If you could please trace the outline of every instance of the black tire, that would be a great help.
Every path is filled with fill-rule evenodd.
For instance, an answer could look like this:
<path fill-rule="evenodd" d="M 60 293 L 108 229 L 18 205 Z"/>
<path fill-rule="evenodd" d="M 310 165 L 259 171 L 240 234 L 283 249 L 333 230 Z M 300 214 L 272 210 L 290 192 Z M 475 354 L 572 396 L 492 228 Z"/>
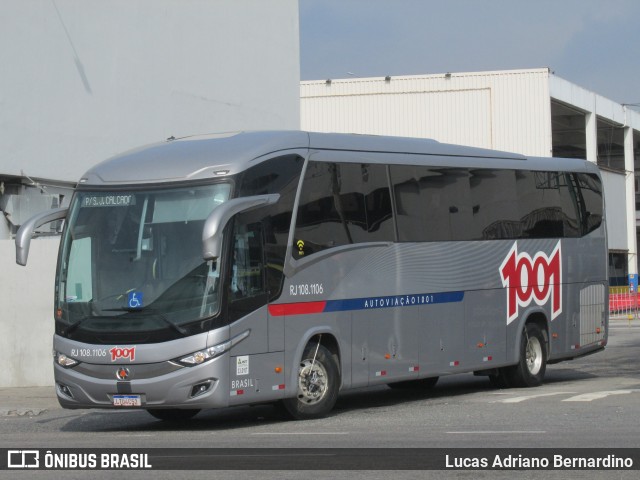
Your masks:
<path fill-rule="evenodd" d="M 397 382 L 391 383 L 387 386 L 392 389 L 400 389 L 407 390 L 411 389 L 420 390 L 426 390 L 430 389 L 434 387 L 438 381 L 439 377 L 431 377 L 422 379 Z"/>
<path fill-rule="evenodd" d="M 154 417 L 160 420 L 177 422 L 178 421 L 184 421 L 190 419 L 201 411 L 198 409 L 148 409 L 147 412 Z"/>
<path fill-rule="evenodd" d="M 298 420 L 320 418 L 326 416 L 336 404 L 340 382 L 340 376 L 337 361 L 330 351 L 323 346 L 316 343 L 312 343 L 307 345 L 303 353 L 299 366 L 297 379 L 298 381 L 296 397 L 283 400 L 283 405 L 291 417 Z"/>
<path fill-rule="evenodd" d="M 533 323 L 528 323 L 525 327 L 522 337 L 520 347 L 519 363 L 509 369 L 507 374 L 509 383 L 512 387 L 533 387 L 540 386 L 543 381 L 546 369 L 547 353 L 547 347 L 545 338 L 539 326 Z"/>

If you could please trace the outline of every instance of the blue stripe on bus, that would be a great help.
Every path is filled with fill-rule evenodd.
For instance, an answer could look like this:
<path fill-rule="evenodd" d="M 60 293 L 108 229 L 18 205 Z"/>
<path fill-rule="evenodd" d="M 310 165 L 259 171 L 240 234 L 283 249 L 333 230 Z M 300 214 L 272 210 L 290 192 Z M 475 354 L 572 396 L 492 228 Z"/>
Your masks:
<path fill-rule="evenodd" d="M 458 292 L 450 292 L 423 294 L 416 294 L 372 297 L 349 299 L 305 302 L 298 302 L 282 304 L 270 304 L 268 307 L 270 315 L 275 316 L 288 316 L 332 312 L 356 310 L 405 307 L 436 304 L 461 302 L 464 297 L 464 291 Z"/>
<path fill-rule="evenodd" d="M 461 302 L 464 297 L 464 291 L 458 292 L 454 292 L 432 293 L 373 297 L 338 300 L 327 300 L 326 305 L 323 311 L 328 312 L 356 310 L 401 307 Z"/>

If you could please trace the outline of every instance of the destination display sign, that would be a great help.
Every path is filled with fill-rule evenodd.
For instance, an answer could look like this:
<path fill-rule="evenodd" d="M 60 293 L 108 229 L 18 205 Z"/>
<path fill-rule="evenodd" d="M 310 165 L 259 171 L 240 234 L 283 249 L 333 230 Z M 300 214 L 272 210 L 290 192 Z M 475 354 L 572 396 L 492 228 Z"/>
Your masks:
<path fill-rule="evenodd" d="M 82 207 L 125 207 L 136 204 L 135 195 L 129 194 L 98 194 L 96 195 L 88 195 L 83 198 L 82 203 Z"/>

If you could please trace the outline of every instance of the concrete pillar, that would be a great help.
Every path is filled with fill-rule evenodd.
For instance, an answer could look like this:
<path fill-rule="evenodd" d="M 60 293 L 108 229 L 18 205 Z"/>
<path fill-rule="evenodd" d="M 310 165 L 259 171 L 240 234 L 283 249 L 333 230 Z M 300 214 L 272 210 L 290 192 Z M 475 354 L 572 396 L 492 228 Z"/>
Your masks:
<path fill-rule="evenodd" d="M 635 201 L 635 178 L 633 129 L 625 126 L 624 134 L 625 181 L 626 213 L 628 254 L 627 260 L 628 262 L 628 274 L 638 274 L 637 249 L 636 220 Z"/>
<path fill-rule="evenodd" d="M 593 163 L 597 163 L 597 146 L 598 142 L 597 137 L 597 116 L 595 113 L 595 104 L 594 106 L 594 110 L 585 114 L 586 142 L 586 152 L 587 160 Z"/>

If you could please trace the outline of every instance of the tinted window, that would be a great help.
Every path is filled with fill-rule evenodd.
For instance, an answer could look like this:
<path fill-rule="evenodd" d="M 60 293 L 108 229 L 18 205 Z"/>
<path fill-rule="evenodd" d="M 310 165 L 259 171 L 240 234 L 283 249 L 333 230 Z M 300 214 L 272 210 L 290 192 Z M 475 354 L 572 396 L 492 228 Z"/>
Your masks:
<path fill-rule="evenodd" d="M 476 238 L 484 240 L 499 239 L 570 237 L 580 236 L 580 224 L 573 182 L 573 175 L 561 172 L 541 172 L 517 170 L 476 169 L 471 171 L 471 194 L 473 206 L 473 226 Z"/>
<path fill-rule="evenodd" d="M 252 167 L 243 174 L 239 182 L 238 196 L 249 196 L 274 193 L 280 194 L 280 199 L 276 204 L 240 215 L 243 222 L 261 222 L 264 241 L 264 254 L 265 260 L 267 289 L 270 299 L 276 298 L 280 293 L 283 281 L 283 269 L 285 256 L 292 216 L 293 207 L 304 160 L 295 154 L 271 159 Z"/>
<path fill-rule="evenodd" d="M 432 168 L 417 166 L 403 166 L 393 165 L 390 169 L 394 195 L 395 195 L 398 235 L 398 241 L 439 241 L 472 239 L 469 224 L 472 214 L 470 195 L 469 174 L 466 169 L 444 168 Z"/>
<path fill-rule="evenodd" d="M 479 240 L 485 240 L 515 238 L 520 238 L 522 231 L 518 206 L 518 200 L 515 170 L 472 169 L 470 173 L 470 177 L 472 213 L 472 220 L 470 224 L 473 238 Z"/>
<path fill-rule="evenodd" d="M 308 165 L 299 207 L 295 238 L 294 259 L 331 247 L 351 243 L 393 239 L 391 205 L 385 172 L 388 168 L 395 205 L 395 217 L 398 241 L 448 241 L 572 237 L 577 237 L 597 228 L 602 223 L 602 197 L 600 181 L 596 175 L 521 170 L 448 168 L 402 165 L 370 165 L 321 163 L 313 162 Z"/>
<path fill-rule="evenodd" d="M 340 197 L 348 200 L 353 206 L 357 205 L 357 209 L 353 209 L 353 219 L 349 218 L 349 230 L 355 243 L 361 242 L 394 241 L 394 231 L 391 200 L 387 175 L 386 166 L 361 164 L 338 164 L 340 171 L 344 178 L 342 189 L 345 193 Z"/>
<path fill-rule="evenodd" d="M 346 244 L 381 241 L 394 241 L 392 209 L 385 166 L 377 165 L 315 162 L 309 162 L 306 172 L 299 203 L 294 241 L 294 258 L 299 259 L 325 249 Z"/>
<path fill-rule="evenodd" d="M 245 215 L 240 214 L 235 218 L 234 227 L 229 287 L 229 321 L 233 321 L 238 319 L 263 305 L 267 303 L 267 296 L 265 290 L 265 274 L 263 248 L 264 241 L 262 233 L 262 223 L 247 223 Z"/>
<path fill-rule="evenodd" d="M 582 222 L 582 236 L 596 229 L 601 225 L 603 213 L 602 186 L 599 178 L 593 174 L 585 174 L 580 173 L 574 174 L 575 178 L 577 202 L 580 208 Z"/>
<path fill-rule="evenodd" d="M 577 237 L 580 233 L 580 228 L 574 195 L 570 184 L 571 180 L 570 174 L 555 172 L 544 172 L 516 171 L 516 185 L 521 225 L 521 238 Z"/>

